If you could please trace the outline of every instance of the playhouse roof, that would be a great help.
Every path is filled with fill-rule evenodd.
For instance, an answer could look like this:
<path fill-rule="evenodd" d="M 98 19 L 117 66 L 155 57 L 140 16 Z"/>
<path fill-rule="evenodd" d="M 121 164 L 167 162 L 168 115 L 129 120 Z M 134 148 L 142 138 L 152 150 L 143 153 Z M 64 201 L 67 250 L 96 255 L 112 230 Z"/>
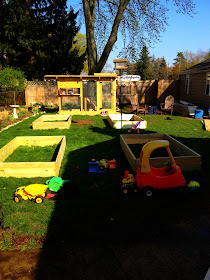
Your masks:
<path fill-rule="evenodd" d="M 205 72 L 210 71 L 210 59 L 208 59 L 191 67 L 179 73 L 179 75 L 189 74 L 196 73 Z"/>
<path fill-rule="evenodd" d="M 87 79 L 100 78 L 98 79 L 103 78 L 117 78 L 117 74 L 115 73 L 94 73 L 94 75 L 46 75 L 44 76 L 45 80 L 53 80 L 57 79 L 55 80 L 64 79 Z"/>

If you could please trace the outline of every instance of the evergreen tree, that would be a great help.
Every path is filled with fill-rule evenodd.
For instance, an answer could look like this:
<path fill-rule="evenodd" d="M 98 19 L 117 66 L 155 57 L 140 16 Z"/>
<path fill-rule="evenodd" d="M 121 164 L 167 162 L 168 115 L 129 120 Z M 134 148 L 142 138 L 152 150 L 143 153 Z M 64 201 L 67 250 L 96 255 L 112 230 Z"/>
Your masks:
<path fill-rule="evenodd" d="M 161 60 L 159 67 L 158 78 L 158 79 L 162 79 L 164 80 L 168 79 L 168 70 L 165 58 L 163 57 Z"/>
<path fill-rule="evenodd" d="M 67 73 L 72 74 L 80 74 L 83 67 L 86 53 L 84 53 L 79 57 L 79 48 L 75 47 L 71 49 L 75 37 L 79 29 L 76 25 L 76 20 L 77 14 L 75 14 L 71 8 L 67 13 L 66 0 L 54 0 L 47 10 L 48 27 L 48 46 L 45 51 L 47 54 L 47 59 L 45 67 L 45 71 L 49 74 L 63 74 Z"/>
<path fill-rule="evenodd" d="M 166 67 L 167 65 L 164 57 L 163 57 L 160 64 L 160 68 Z"/>
<path fill-rule="evenodd" d="M 148 50 L 147 49 L 146 45 L 144 45 L 142 49 L 140 54 L 140 58 L 136 66 L 138 75 L 140 75 L 142 80 L 149 80 L 154 79 L 154 77 L 151 70 L 151 63 Z"/>
<path fill-rule="evenodd" d="M 67 11 L 66 0 L 46 1 L 39 0 L 35 1 L 11 0 L 1 5 L 7 17 L 0 20 L 0 35 L 1 42 L 0 49 L 1 61 L 2 67 L 10 66 L 21 69 L 25 74 L 28 79 L 43 79 L 44 74 L 65 74 L 67 71 L 70 74 L 79 74 L 83 66 L 85 55 L 79 56 L 77 48 L 72 51 L 70 51 L 75 36 L 79 29 L 76 25 L 76 15 L 73 10 Z M 73 67 L 76 62 L 77 67 Z"/>
<path fill-rule="evenodd" d="M 175 61 L 174 65 L 178 64 L 179 66 L 179 72 L 180 72 L 187 68 L 187 62 L 185 57 L 183 53 L 184 52 L 178 52 L 176 58 L 173 60 Z"/>

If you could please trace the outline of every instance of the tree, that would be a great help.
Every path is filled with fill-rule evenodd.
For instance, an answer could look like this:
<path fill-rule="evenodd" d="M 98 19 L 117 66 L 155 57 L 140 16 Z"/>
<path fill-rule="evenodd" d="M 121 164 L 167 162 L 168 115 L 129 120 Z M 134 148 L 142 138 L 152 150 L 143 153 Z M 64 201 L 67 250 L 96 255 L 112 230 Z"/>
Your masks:
<path fill-rule="evenodd" d="M 166 22 L 167 4 L 170 1 L 166 1 L 164 5 L 161 0 L 143 0 L 145 1 L 133 0 L 83 0 L 83 11 L 86 27 L 87 49 L 89 73 L 92 74 L 95 72 L 101 72 L 115 43 L 116 43 L 118 34 L 120 30 L 124 37 L 125 46 L 125 50 L 134 55 L 136 50 L 141 44 L 158 38 L 161 32 L 165 30 Z M 194 0 L 172 0 L 176 6 L 178 11 L 189 14 L 193 13 L 194 9 Z"/>
<path fill-rule="evenodd" d="M 160 64 L 158 73 L 158 77 L 156 78 L 161 79 L 165 80 L 168 79 L 168 68 L 164 57 L 160 60 Z"/>
<path fill-rule="evenodd" d="M 0 90 L 3 91 L 14 90 L 19 91 L 23 91 L 26 87 L 26 80 L 23 72 L 21 71 L 16 70 L 12 68 L 5 68 L 1 70 L 0 71 Z"/>
<path fill-rule="evenodd" d="M 46 55 L 45 66 L 45 73 L 52 74 L 64 74 L 68 73 L 75 74 L 80 74 L 82 68 L 84 63 L 85 57 L 84 53 L 79 56 L 79 50 L 76 46 L 72 49 L 73 42 L 76 35 L 80 28 L 76 26 L 76 21 L 77 13 L 75 13 L 71 7 L 69 12 L 67 12 L 66 0 L 55 0 L 53 1 L 49 1 L 50 5 L 46 7 L 46 19 L 47 23 L 46 27 L 48 36 L 46 45 L 48 49 L 43 49 Z"/>
<path fill-rule="evenodd" d="M 77 33 L 74 39 L 73 46 L 72 44 L 72 49 L 70 50 L 78 49 L 78 55 L 81 56 L 85 54 L 86 56 L 86 48 L 87 50 L 86 41 L 86 36 L 84 35 L 85 34 Z M 85 57 L 84 65 L 84 69 L 83 67 L 82 72 L 88 74 L 88 64 L 87 57 Z"/>
<path fill-rule="evenodd" d="M 21 69 L 25 74 L 28 79 L 43 79 L 44 74 L 64 74 L 67 72 L 74 74 L 80 74 L 85 57 L 84 53 L 81 57 L 77 48 L 71 50 L 72 44 L 75 36 L 79 29 L 76 25 L 76 19 L 77 15 L 71 9 L 67 12 L 66 0 L 45 1 L 41 0 L 34 0 L 30 1 L 20 0 L 10 0 L 1 5 L 7 17 L 0 20 L 0 36 L 1 41 L 0 48 L 2 67 L 10 66 Z"/>
<path fill-rule="evenodd" d="M 179 66 L 179 72 L 180 72 L 186 69 L 187 67 L 187 61 L 183 53 L 184 52 L 178 52 L 176 58 L 174 59 L 175 63 L 173 64 L 178 64 Z"/>
<path fill-rule="evenodd" d="M 180 64 L 176 63 L 174 65 L 170 70 L 169 76 L 171 78 L 169 79 L 176 80 L 180 71 L 179 70 L 179 65 Z"/>
<path fill-rule="evenodd" d="M 136 65 L 137 70 L 137 74 L 140 75 L 142 80 L 150 80 L 154 78 L 153 74 L 152 73 L 151 64 L 148 50 L 147 49 L 146 45 L 144 45 L 142 49 L 140 54 L 140 58 Z"/>
<path fill-rule="evenodd" d="M 160 64 L 160 68 L 166 67 L 167 65 L 164 57 L 163 57 Z"/>

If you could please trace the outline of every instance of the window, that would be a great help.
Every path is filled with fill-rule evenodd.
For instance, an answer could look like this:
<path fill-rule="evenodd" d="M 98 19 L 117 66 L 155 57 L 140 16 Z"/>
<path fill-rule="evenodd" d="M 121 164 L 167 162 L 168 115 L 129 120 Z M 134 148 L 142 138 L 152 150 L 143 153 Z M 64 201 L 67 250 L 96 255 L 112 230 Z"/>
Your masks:
<path fill-rule="evenodd" d="M 189 88 L 190 76 L 188 73 L 186 76 L 185 89 L 185 93 L 188 94 L 189 94 Z"/>
<path fill-rule="evenodd" d="M 206 80 L 206 95 L 210 96 L 210 73 L 207 73 Z"/>

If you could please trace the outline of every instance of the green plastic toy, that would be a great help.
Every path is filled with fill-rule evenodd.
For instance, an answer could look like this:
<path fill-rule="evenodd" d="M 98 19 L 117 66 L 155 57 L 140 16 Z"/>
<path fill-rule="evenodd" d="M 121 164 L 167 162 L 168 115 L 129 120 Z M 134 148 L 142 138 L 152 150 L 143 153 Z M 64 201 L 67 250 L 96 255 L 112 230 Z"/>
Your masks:
<path fill-rule="evenodd" d="M 69 180 L 62 180 L 62 178 L 58 177 L 53 177 L 53 178 L 47 181 L 46 182 L 47 185 L 49 185 L 49 190 L 54 192 L 58 192 L 64 184 L 65 183 L 69 182 Z"/>

